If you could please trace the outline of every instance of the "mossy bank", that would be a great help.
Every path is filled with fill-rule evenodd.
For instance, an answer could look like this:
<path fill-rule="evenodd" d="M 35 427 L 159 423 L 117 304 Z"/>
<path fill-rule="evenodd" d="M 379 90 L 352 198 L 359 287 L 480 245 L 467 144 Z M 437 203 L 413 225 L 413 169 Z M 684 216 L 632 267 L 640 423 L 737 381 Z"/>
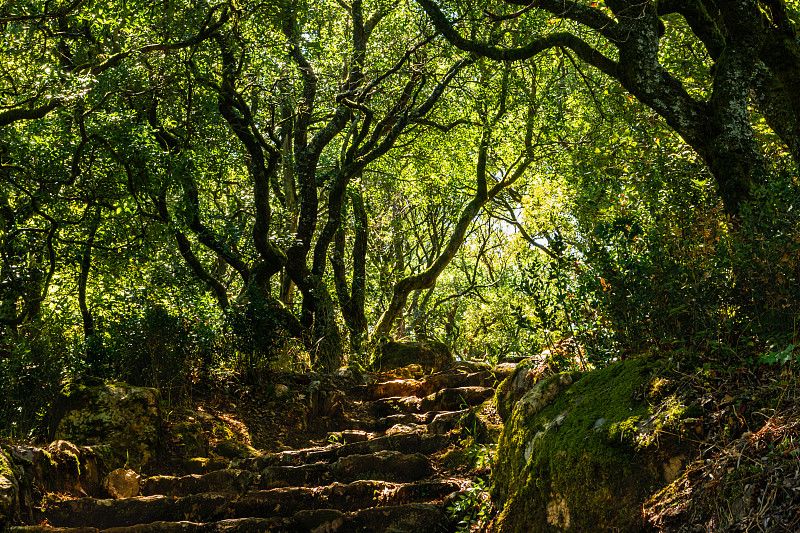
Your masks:
<path fill-rule="evenodd" d="M 493 470 L 492 497 L 502 507 L 496 530 L 506 533 L 565 531 L 575 532 L 617 531 L 634 532 L 642 530 L 642 504 L 648 497 L 681 474 L 686 462 L 695 454 L 692 440 L 683 437 L 685 421 L 700 409 L 692 403 L 691 390 L 682 389 L 663 362 L 648 358 L 639 358 L 622 362 L 597 371 L 563 373 L 540 380 L 517 402 L 501 436 Z"/>

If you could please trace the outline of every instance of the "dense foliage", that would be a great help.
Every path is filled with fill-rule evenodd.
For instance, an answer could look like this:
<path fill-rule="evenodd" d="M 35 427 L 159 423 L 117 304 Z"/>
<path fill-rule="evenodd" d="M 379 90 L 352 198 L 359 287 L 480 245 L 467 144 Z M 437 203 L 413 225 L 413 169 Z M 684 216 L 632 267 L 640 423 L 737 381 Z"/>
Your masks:
<path fill-rule="evenodd" d="M 793 359 L 800 311 L 800 195 L 797 164 L 800 159 L 800 7 L 794 0 L 727 2 L 713 0 L 629 1 L 328 0 L 312 2 L 13 0 L 0 6 L 0 397 L 0 433 L 23 437 L 37 425 L 53 392 L 67 375 L 86 373 L 160 387 L 174 398 L 210 372 L 257 382 L 270 367 L 335 369 L 348 361 L 364 362 L 372 338 L 441 339 L 460 357 L 497 359 L 509 355 L 531 355 L 549 347 L 557 365 L 598 365 L 645 350 L 693 351 L 708 357 L 783 362 Z"/>

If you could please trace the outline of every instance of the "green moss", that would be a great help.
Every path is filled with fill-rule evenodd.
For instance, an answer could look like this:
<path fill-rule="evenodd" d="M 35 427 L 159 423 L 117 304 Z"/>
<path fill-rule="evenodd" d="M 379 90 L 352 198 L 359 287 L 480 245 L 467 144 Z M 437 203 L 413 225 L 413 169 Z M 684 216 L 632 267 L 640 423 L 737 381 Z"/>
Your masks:
<path fill-rule="evenodd" d="M 188 474 L 202 474 L 208 471 L 208 466 L 211 460 L 206 457 L 197 457 L 195 458 L 189 458 L 181 460 L 179 464 L 182 470 Z"/>
<path fill-rule="evenodd" d="M 640 526 L 640 505 L 647 496 L 664 484 L 665 472 L 664 459 L 681 454 L 667 438 L 659 438 L 664 428 L 674 426 L 689 411 L 674 395 L 656 406 L 647 401 L 647 390 L 665 390 L 667 383 L 658 379 L 662 364 L 653 359 L 643 358 L 630 360 L 593 372 L 560 374 L 541 381 L 524 395 L 505 426 L 493 471 L 493 495 L 497 503 L 505 506 L 500 521 L 500 531 L 593 531 L 615 528 L 622 531 L 637 531 Z"/>
<path fill-rule="evenodd" d="M 207 451 L 206 439 L 204 435 L 200 424 L 194 423 L 181 422 L 173 428 L 173 448 L 177 454 L 187 457 L 194 457 L 206 455 Z"/>
<path fill-rule="evenodd" d="M 513 407 L 517 400 L 517 398 L 512 397 L 511 386 L 521 369 L 518 367 L 510 376 L 502 381 L 495 391 L 494 402 L 495 409 L 502 420 L 507 420 L 513 410 Z"/>
<path fill-rule="evenodd" d="M 212 432 L 215 437 L 219 439 L 235 439 L 235 435 L 232 430 L 225 426 L 221 424 L 215 424 L 213 428 Z"/>
<path fill-rule="evenodd" d="M 226 439 L 218 442 L 216 445 L 214 450 L 217 455 L 230 459 L 240 459 L 255 455 L 256 451 L 251 447 L 243 443 L 241 443 L 233 439 Z"/>
<path fill-rule="evenodd" d="M 16 476 L 12 465 L 11 460 L 7 457 L 4 450 L 0 448 L 0 475 L 10 477 Z"/>
<path fill-rule="evenodd" d="M 18 510 L 19 482 L 18 482 L 13 463 L 6 455 L 4 451 L 0 447 L 0 530 L 3 530 L 13 519 Z"/>

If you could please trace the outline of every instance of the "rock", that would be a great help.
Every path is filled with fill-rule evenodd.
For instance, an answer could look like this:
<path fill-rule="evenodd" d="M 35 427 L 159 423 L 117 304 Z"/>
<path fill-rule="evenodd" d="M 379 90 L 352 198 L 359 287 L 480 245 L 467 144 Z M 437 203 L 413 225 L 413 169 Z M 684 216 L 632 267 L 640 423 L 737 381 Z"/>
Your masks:
<path fill-rule="evenodd" d="M 563 373 L 541 380 L 518 401 L 505 425 L 492 468 L 492 498 L 502 509 L 495 529 L 500 533 L 539 531 L 583 532 L 620 531 L 635 533 L 643 530 L 642 505 L 649 497 L 679 474 L 697 450 L 692 440 L 679 438 L 683 417 L 692 416 L 698 408 L 690 397 L 680 397 L 672 391 L 653 392 L 663 370 L 660 362 L 643 358 L 625 361 L 597 371 Z"/>
<path fill-rule="evenodd" d="M 344 382 L 350 386 L 356 386 L 367 385 L 373 382 L 374 378 L 371 374 L 365 373 L 360 366 L 354 363 L 350 365 L 341 367 L 334 372 L 333 376 L 339 380 Z"/>
<path fill-rule="evenodd" d="M 141 489 L 141 494 L 145 496 L 160 495 L 179 497 L 202 493 L 244 493 L 253 483 L 257 475 L 247 471 L 228 469 L 222 469 L 202 475 L 189 475 L 181 477 L 169 476 L 155 476 L 147 478 L 140 483 Z"/>
<path fill-rule="evenodd" d="M 226 458 L 222 457 L 209 458 L 207 457 L 197 457 L 193 458 L 178 459 L 177 466 L 187 474 L 202 474 L 226 468 L 228 467 L 230 463 Z"/>
<path fill-rule="evenodd" d="M 70 441 L 78 445 L 109 444 L 119 458 L 133 468 L 138 469 L 153 462 L 158 444 L 161 421 L 158 392 L 153 388 L 135 387 L 122 383 L 106 384 L 95 378 L 85 378 L 67 384 L 56 398 L 51 416 L 51 434 L 54 439 Z"/>
<path fill-rule="evenodd" d="M 333 444 L 348 444 L 367 441 L 371 438 L 371 434 L 362 430 L 346 430 L 339 432 L 328 432 L 327 442 Z"/>
<path fill-rule="evenodd" d="M 445 344 L 437 341 L 413 342 L 404 343 L 391 341 L 381 343 L 376 346 L 370 368 L 376 370 L 386 370 L 403 367 L 412 364 L 420 364 L 427 372 L 435 372 L 451 366 L 453 362 L 453 357 Z"/>
<path fill-rule="evenodd" d="M 426 426 L 418 424 L 411 423 L 407 424 L 396 424 L 387 430 L 385 433 L 387 436 L 391 436 L 399 434 L 417 433 L 421 433 L 426 430 Z"/>
<path fill-rule="evenodd" d="M 447 519 L 443 511 L 434 505 L 424 504 L 409 504 L 396 506 L 378 507 L 363 510 L 356 513 L 355 519 L 361 524 L 361 528 L 352 528 L 351 530 L 380 533 L 405 533 L 409 532 L 420 533 L 431 533 L 443 530 L 441 524 L 445 524 Z"/>
<path fill-rule="evenodd" d="M 42 509 L 51 525 L 59 527 L 70 527 L 91 526 L 103 530 L 107 529 L 162 521 L 167 522 L 189 521 L 194 522 L 214 521 L 224 518 L 231 501 L 231 496 L 222 494 L 206 493 L 177 498 L 162 496 L 137 497 L 112 500 L 100 500 L 89 498 L 82 498 L 49 502 Z"/>
<path fill-rule="evenodd" d="M 0 447 L 0 530 L 5 530 L 5 527 L 9 526 L 19 513 L 19 484 L 12 461 L 6 454 L 4 450 Z"/>
<path fill-rule="evenodd" d="M 233 439 L 226 439 L 217 442 L 214 448 L 214 453 L 222 457 L 230 459 L 242 459 L 251 456 L 256 455 L 257 451 L 250 446 Z"/>
<path fill-rule="evenodd" d="M 344 393 L 318 380 L 310 383 L 308 387 L 308 398 L 309 404 L 308 415 L 310 419 L 321 418 L 333 418 L 339 416 L 343 410 Z"/>
<path fill-rule="evenodd" d="M 331 473 L 339 481 L 351 480 L 356 479 L 362 475 L 369 473 L 372 479 L 381 479 L 377 476 L 392 477 L 391 481 L 410 482 L 423 478 L 431 473 L 431 468 L 426 457 L 420 453 L 410 454 L 403 454 L 397 451 L 384 450 L 370 454 L 360 455 L 356 454 L 342 457 L 331 466 Z"/>
<path fill-rule="evenodd" d="M 492 368 L 492 373 L 501 381 L 513 374 L 517 367 L 517 363 L 506 362 L 502 362 Z"/>
<path fill-rule="evenodd" d="M 79 457 L 81 453 L 79 448 L 72 443 L 64 440 L 58 440 L 52 442 L 48 447 L 47 451 L 51 453 L 62 452 L 66 452 L 71 454 L 76 457 Z"/>
<path fill-rule="evenodd" d="M 517 366 L 513 373 L 502 382 L 497 389 L 495 395 L 495 407 L 499 415 L 503 421 L 507 420 L 511 414 L 516 403 L 541 377 L 541 371 L 526 364 L 522 364 Z"/>
<path fill-rule="evenodd" d="M 110 496 L 115 499 L 136 497 L 140 492 L 140 476 L 135 472 L 129 469 L 119 468 L 109 473 L 103 481 L 103 487 Z"/>
<path fill-rule="evenodd" d="M 421 382 L 420 387 L 419 395 L 424 396 L 429 395 L 446 388 L 455 388 L 471 386 L 492 387 L 496 386 L 496 379 L 493 373 L 489 371 L 482 371 L 473 373 L 463 372 L 453 372 L 449 371 L 446 373 L 441 373 L 432 375 L 427 377 Z"/>
<path fill-rule="evenodd" d="M 454 372 L 476 373 L 491 370 L 491 365 L 485 361 L 469 360 L 463 360 L 454 363 L 446 369 L 449 371 Z"/>
<path fill-rule="evenodd" d="M 8 456 L 16 466 L 20 480 L 25 480 L 21 485 L 20 502 L 23 512 L 28 511 L 34 502 L 34 493 L 47 492 L 79 497 L 90 495 L 99 495 L 102 489 L 101 482 L 106 473 L 117 464 L 114 453 L 108 445 L 78 447 L 66 441 L 56 441 L 44 449 L 31 446 L 11 446 L 7 448 Z"/>
<path fill-rule="evenodd" d="M 274 387 L 274 393 L 276 398 L 281 399 L 287 396 L 290 390 L 288 386 L 283 384 L 276 384 Z"/>
<path fill-rule="evenodd" d="M 181 422 L 174 427 L 171 432 L 172 440 L 170 449 L 174 456 L 183 457 L 201 457 L 207 455 L 207 439 L 205 435 L 201 424 L 196 422 Z"/>
<path fill-rule="evenodd" d="M 397 379 L 420 379 L 424 377 L 425 371 L 422 366 L 415 364 L 410 364 L 403 367 L 394 368 L 387 371 L 386 369 L 376 371 L 384 376 L 389 375 L 393 376 Z M 373 382 L 378 380 L 376 377 Z M 374 374 L 368 374 L 374 377 Z"/>
<path fill-rule="evenodd" d="M 424 411 L 451 411 L 461 409 L 479 404 L 485 400 L 492 397 L 494 393 L 494 389 L 487 387 L 461 387 L 457 388 L 449 388 L 441 390 L 422 399 L 420 409 Z"/>
<path fill-rule="evenodd" d="M 330 532 L 337 531 L 344 524 L 345 518 L 345 514 L 341 511 L 333 509 L 319 509 L 317 510 L 305 510 L 297 512 L 293 517 L 295 522 L 299 524 L 303 531 L 326 532 Z"/>
<path fill-rule="evenodd" d="M 421 390 L 419 381 L 414 379 L 398 379 L 375 384 L 368 388 L 368 394 L 373 399 L 388 397 L 397 397 L 416 396 Z"/>
<path fill-rule="evenodd" d="M 265 490 L 283 487 L 296 486 L 313 486 L 327 482 L 329 475 L 329 465 L 322 461 L 298 466 L 269 466 L 261 470 L 258 481 L 258 487 Z"/>
<path fill-rule="evenodd" d="M 428 425 L 428 433 L 441 435 L 445 434 L 459 426 L 460 420 L 469 410 L 466 409 L 462 410 L 437 413 L 433 419 Z"/>

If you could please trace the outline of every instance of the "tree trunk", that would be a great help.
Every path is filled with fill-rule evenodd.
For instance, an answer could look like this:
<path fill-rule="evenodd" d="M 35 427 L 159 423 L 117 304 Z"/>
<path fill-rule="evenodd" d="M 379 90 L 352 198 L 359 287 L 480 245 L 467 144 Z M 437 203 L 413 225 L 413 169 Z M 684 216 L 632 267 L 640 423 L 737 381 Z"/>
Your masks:
<path fill-rule="evenodd" d="M 477 188 L 474 197 L 465 207 L 445 247 L 429 268 L 420 273 L 405 277 L 395 284 L 392 297 L 389 305 L 380 318 L 373 333 L 374 338 L 389 334 L 396 318 L 402 313 L 410 293 L 417 290 L 430 288 L 434 286 L 439 276 L 453 258 L 465 239 L 468 229 L 482 208 L 489 199 L 486 182 L 486 163 L 489 138 L 489 132 L 484 129 L 479 146 L 479 153 L 476 172 Z"/>
<path fill-rule="evenodd" d="M 78 286 L 78 301 L 83 324 L 85 349 L 85 356 L 87 361 L 92 361 L 96 360 L 98 354 L 97 352 L 99 347 L 96 341 L 96 335 L 93 317 L 86 302 L 86 293 L 91 264 L 92 249 L 95 237 L 100 224 L 101 214 L 101 208 L 97 205 L 92 216 L 89 229 L 89 234 L 87 238 L 81 258 Z"/>
<path fill-rule="evenodd" d="M 352 281 L 349 291 L 347 285 L 345 261 L 345 231 L 342 225 L 337 232 L 334 241 L 334 250 L 331 256 L 335 285 L 343 317 L 349 332 L 350 348 L 352 353 L 359 353 L 367 327 L 365 312 L 366 274 L 367 230 L 367 216 L 361 194 L 357 190 L 351 189 L 350 197 L 354 215 L 354 240 L 352 254 Z"/>

